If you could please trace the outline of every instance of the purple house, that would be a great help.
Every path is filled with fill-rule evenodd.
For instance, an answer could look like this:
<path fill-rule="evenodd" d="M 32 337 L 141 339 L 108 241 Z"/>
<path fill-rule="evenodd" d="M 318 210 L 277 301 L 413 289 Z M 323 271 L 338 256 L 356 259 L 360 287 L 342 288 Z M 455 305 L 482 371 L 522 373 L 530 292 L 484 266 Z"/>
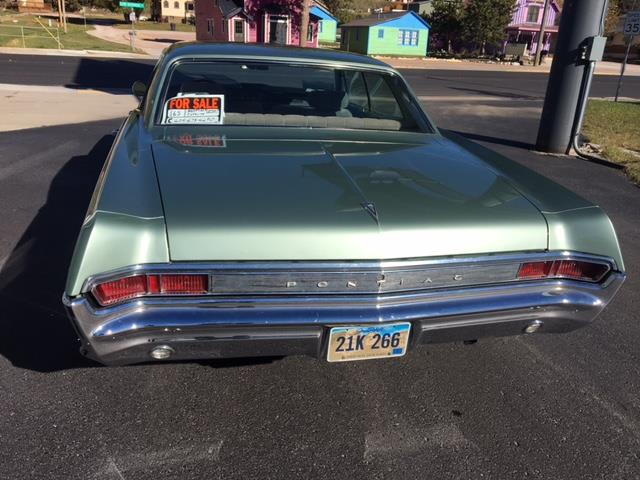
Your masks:
<path fill-rule="evenodd" d="M 535 54 L 537 46 L 538 37 L 544 9 L 544 0 L 518 0 L 515 12 L 512 21 L 507 28 L 507 43 L 526 43 L 530 54 Z M 543 50 L 549 51 L 553 51 L 557 37 L 560 12 L 560 8 L 556 0 L 551 0 L 547 15 L 545 21 L 545 32 L 543 46 Z"/>

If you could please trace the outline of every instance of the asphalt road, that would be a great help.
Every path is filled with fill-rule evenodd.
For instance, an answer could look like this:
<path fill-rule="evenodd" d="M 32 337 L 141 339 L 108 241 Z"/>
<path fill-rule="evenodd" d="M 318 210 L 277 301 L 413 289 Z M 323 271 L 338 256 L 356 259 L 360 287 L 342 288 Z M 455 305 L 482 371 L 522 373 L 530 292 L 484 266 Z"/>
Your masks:
<path fill-rule="evenodd" d="M 570 334 L 482 340 L 476 345 L 447 344 L 419 348 L 402 359 L 338 364 L 297 357 L 268 361 L 192 362 L 112 368 L 99 367 L 80 357 L 59 301 L 72 246 L 100 168 L 120 119 L 0 134 L 0 424 L 0 479 L 246 479 L 250 478 L 455 479 L 631 479 L 640 477 L 640 295 L 640 191 L 618 171 L 574 158 L 536 155 L 525 148 L 534 141 L 544 81 L 534 74 L 478 75 L 408 71 L 407 77 L 441 126 L 454 129 L 552 178 L 602 206 L 611 216 L 621 240 L 630 278 L 614 301 L 593 326 Z M 78 82 L 72 67 L 44 77 L 34 77 L 25 69 L 22 76 L 0 64 L 0 82 Z M 99 78 L 101 88 L 120 88 L 130 71 L 113 68 Z"/>
<path fill-rule="evenodd" d="M 12 55 L 0 54 L 0 83 L 36 85 L 67 86 L 81 88 L 129 89 L 134 80 L 147 80 L 155 62 L 150 60 L 118 59 L 63 56 Z M 405 70 L 405 74 L 420 73 L 430 80 L 429 84 L 421 86 L 427 91 L 442 94 L 445 87 L 447 95 L 484 94 L 508 94 L 512 96 L 543 98 L 548 76 L 544 73 L 523 73 L 429 69 L 427 70 Z M 591 95 L 597 97 L 610 97 L 615 95 L 617 77 L 608 75 L 596 75 L 592 86 Z M 623 94 L 638 97 L 640 90 L 640 76 L 631 77 L 625 77 Z"/>

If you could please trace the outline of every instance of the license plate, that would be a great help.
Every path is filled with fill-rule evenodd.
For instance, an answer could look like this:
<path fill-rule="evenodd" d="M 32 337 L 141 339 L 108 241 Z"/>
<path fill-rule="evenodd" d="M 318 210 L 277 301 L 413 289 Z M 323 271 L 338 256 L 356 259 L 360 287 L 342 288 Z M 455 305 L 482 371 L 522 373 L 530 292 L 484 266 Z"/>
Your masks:
<path fill-rule="evenodd" d="M 377 358 L 400 357 L 406 353 L 411 325 L 410 323 L 398 323 L 374 326 L 354 326 L 334 327 L 330 331 L 327 361 L 332 362 L 353 361 Z"/>

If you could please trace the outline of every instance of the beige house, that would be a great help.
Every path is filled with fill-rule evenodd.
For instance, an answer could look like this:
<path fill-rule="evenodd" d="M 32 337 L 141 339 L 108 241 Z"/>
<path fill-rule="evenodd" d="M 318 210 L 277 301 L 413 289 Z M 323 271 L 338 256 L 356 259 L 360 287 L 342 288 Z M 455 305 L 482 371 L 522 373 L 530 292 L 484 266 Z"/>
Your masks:
<path fill-rule="evenodd" d="M 193 0 L 155 0 L 153 6 L 153 19 L 157 21 L 177 23 L 195 23 L 195 9 Z"/>

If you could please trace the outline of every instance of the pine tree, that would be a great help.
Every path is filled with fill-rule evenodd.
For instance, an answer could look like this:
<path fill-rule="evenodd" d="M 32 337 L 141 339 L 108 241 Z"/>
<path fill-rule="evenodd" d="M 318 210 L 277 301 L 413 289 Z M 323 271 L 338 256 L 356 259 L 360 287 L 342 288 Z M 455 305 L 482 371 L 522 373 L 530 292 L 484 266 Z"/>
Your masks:
<path fill-rule="evenodd" d="M 464 14 L 464 5 L 463 0 L 433 0 L 432 5 L 432 12 L 425 18 L 431 24 L 431 34 L 444 41 L 448 52 L 452 53 L 452 43 L 459 38 L 462 30 L 462 21 Z"/>
<path fill-rule="evenodd" d="M 515 0 L 469 0 L 462 23 L 463 33 L 465 39 L 475 44 L 476 48 L 480 48 L 481 55 L 484 55 L 487 44 L 495 44 L 501 41 L 505 38 L 505 31 L 512 18 L 516 5 Z"/>

